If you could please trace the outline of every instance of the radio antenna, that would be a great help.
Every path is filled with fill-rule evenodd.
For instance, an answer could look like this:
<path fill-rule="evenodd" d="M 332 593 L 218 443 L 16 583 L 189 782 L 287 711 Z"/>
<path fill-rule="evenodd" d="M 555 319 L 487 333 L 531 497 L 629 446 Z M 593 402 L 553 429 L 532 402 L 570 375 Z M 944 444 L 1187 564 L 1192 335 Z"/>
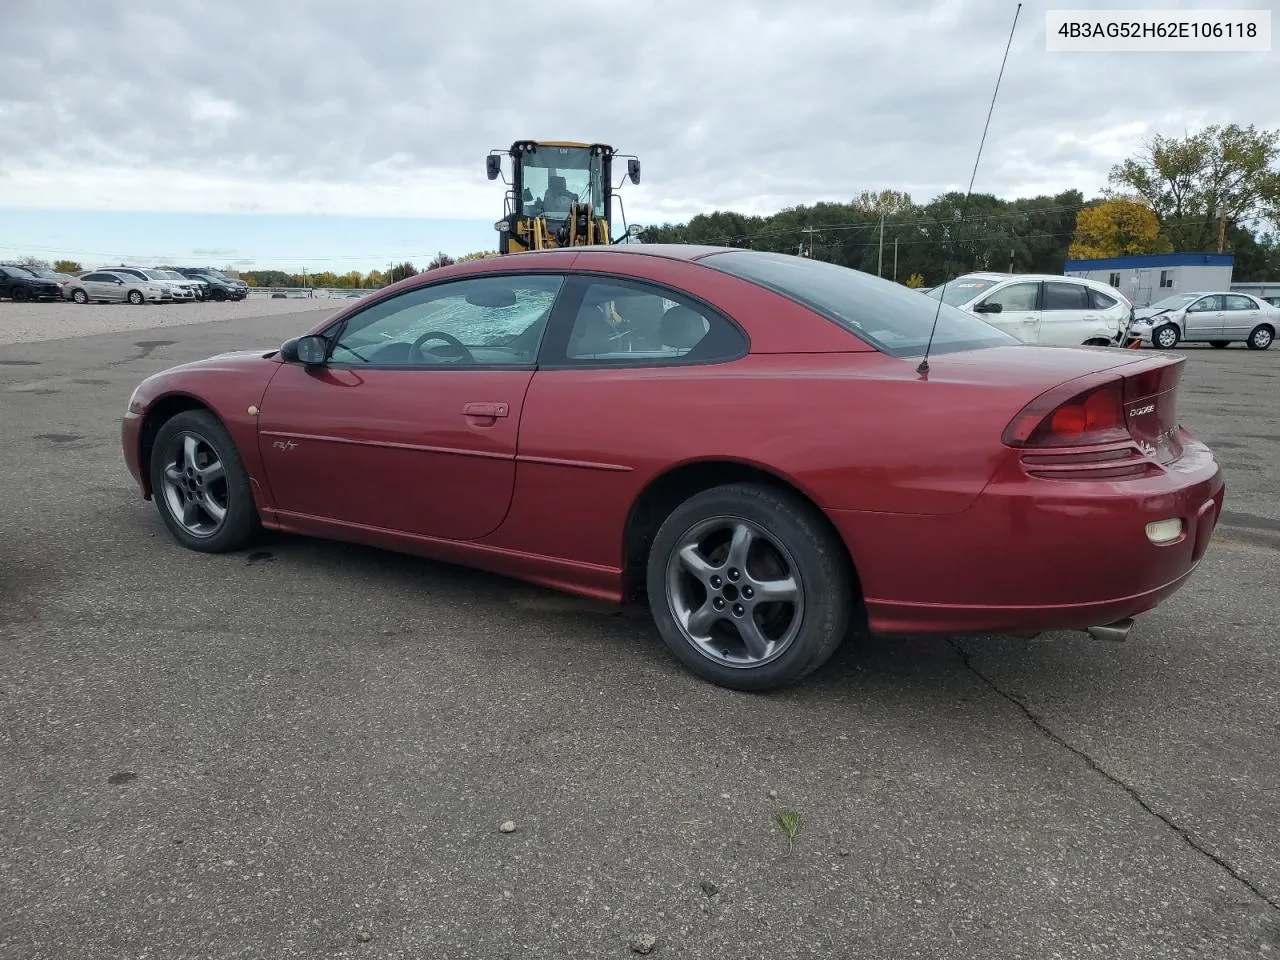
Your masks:
<path fill-rule="evenodd" d="M 1017 7 L 991 101 L 974 165 L 969 186 L 961 206 L 960 222 L 963 223 L 976 177 L 977 171 L 999 88 L 1007 60 L 1022 3 L 1020 2 Z M 945 281 L 938 297 L 938 304 L 930 334 L 923 357 L 917 368 L 917 373 L 924 374 L 929 371 L 928 359 L 940 314 L 946 287 Z"/>

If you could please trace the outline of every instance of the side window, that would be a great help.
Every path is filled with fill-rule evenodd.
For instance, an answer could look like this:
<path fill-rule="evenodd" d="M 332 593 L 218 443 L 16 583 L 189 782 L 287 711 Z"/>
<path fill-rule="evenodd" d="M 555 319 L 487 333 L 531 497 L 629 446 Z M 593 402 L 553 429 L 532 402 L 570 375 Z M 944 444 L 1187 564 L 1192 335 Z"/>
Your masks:
<path fill-rule="evenodd" d="M 330 363 L 356 367 L 363 365 L 428 367 L 439 366 L 533 366 L 549 316 L 563 282 L 562 276 L 545 274 L 504 275 L 473 277 L 422 286 L 378 303 L 350 317 L 342 327 L 330 352 Z"/>
<path fill-rule="evenodd" d="M 1088 288 L 1080 284 L 1049 281 L 1044 284 L 1044 310 L 1049 311 L 1067 310 L 1078 311 L 1089 310 Z"/>
<path fill-rule="evenodd" d="M 998 303 L 1002 308 L 1001 312 L 1007 313 L 1013 311 L 1030 311 L 1036 309 L 1039 282 L 1024 282 L 1012 284 L 996 291 L 990 295 L 982 302 L 990 304 Z"/>
<path fill-rule="evenodd" d="M 1217 311 L 1223 309 L 1221 303 L 1222 297 L 1215 295 L 1204 297 L 1193 303 L 1187 308 L 1187 312 L 1192 313 Z"/>
<path fill-rule="evenodd" d="M 585 280 L 582 298 L 569 332 L 566 355 L 571 364 L 614 363 L 628 365 L 650 365 L 676 361 L 711 362 L 736 358 L 746 352 L 746 340 L 739 330 L 714 312 L 673 291 L 643 283 L 620 279 Z"/>
<path fill-rule="evenodd" d="M 1118 302 L 1115 298 L 1089 287 L 1089 295 L 1092 308 L 1098 310 L 1106 310 L 1114 306 Z"/>
<path fill-rule="evenodd" d="M 1252 300 L 1240 295 L 1228 295 L 1224 297 L 1225 303 L 1224 309 L 1231 310 L 1253 310 L 1258 309 Z"/>

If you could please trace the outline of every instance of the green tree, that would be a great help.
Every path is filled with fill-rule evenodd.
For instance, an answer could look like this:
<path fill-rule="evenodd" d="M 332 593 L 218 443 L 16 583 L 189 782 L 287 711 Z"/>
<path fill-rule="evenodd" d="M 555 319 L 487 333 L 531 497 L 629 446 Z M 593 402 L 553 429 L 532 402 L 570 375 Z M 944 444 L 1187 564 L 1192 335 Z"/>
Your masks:
<path fill-rule="evenodd" d="M 61 259 L 54 262 L 53 267 L 53 271 L 62 273 L 77 274 L 84 271 L 81 263 L 74 261 Z"/>
<path fill-rule="evenodd" d="M 426 269 L 429 271 L 443 267 L 452 265 L 457 261 L 443 251 L 439 251 L 435 257 L 431 260 Z"/>
<path fill-rule="evenodd" d="M 1244 128 L 1235 123 L 1226 126 L 1212 125 L 1180 139 L 1156 135 L 1148 140 L 1139 154 L 1113 167 L 1108 180 L 1119 189 L 1139 194 L 1150 205 L 1175 248 L 1186 251 L 1218 250 L 1227 224 L 1239 224 L 1265 216 L 1275 217 L 1280 211 L 1280 131 L 1258 130 L 1251 124 Z"/>

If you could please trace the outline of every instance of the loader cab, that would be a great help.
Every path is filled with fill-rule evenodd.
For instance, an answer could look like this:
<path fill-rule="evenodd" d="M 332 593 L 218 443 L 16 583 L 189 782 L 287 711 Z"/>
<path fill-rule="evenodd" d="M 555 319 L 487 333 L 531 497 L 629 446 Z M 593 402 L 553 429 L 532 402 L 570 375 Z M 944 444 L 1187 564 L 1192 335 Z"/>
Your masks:
<path fill-rule="evenodd" d="M 609 145 L 545 141 L 517 141 L 505 152 L 510 158 L 512 175 L 504 204 L 504 218 L 494 225 L 500 234 L 499 250 L 501 254 L 541 248 L 611 243 L 612 201 L 615 195 L 612 185 L 614 149 Z M 492 180 L 502 176 L 502 152 L 495 150 L 486 158 L 486 174 Z M 641 166 L 637 157 L 628 158 L 628 179 L 638 184 Z"/>

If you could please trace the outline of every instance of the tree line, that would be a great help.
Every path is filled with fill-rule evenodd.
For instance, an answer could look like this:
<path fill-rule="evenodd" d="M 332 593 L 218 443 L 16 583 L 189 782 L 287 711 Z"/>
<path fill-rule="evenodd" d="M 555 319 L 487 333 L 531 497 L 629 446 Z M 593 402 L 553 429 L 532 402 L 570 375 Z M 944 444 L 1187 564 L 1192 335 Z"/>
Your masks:
<path fill-rule="evenodd" d="M 948 192 L 921 204 L 898 190 L 864 191 L 849 202 L 799 205 L 763 217 L 722 210 L 697 216 L 683 224 L 666 223 L 645 228 L 643 242 L 713 244 L 810 256 L 891 278 L 912 286 L 935 285 L 973 270 L 1061 273 L 1066 260 L 1162 252 L 1229 252 L 1235 256 L 1235 280 L 1280 279 L 1280 132 L 1231 125 L 1213 125 L 1182 138 L 1152 137 L 1138 153 L 1111 169 L 1107 187 L 1088 198 L 1078 189 L 1008 201 L 988 193 L 971 195 L 966 213 L 963 192 Z"/>

